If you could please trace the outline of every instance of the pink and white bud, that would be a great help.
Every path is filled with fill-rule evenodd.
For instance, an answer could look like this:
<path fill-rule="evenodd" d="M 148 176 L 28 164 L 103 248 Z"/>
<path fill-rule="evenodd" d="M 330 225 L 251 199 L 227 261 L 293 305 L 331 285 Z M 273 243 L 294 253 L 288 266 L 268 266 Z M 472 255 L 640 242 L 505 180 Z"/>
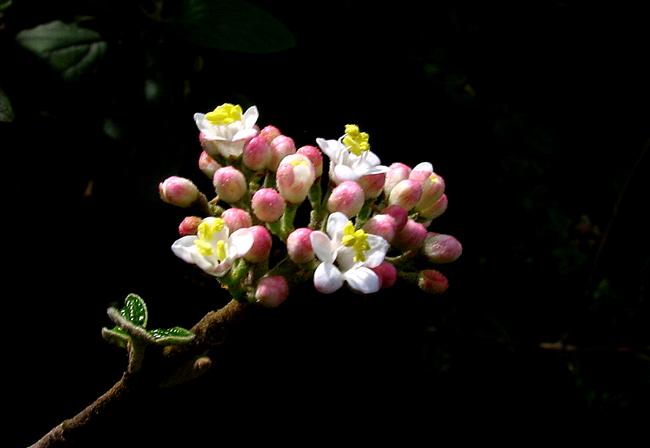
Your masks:
<path fill-rule="evenodd" d="M 199 132 L 199 141 L 203 150 L 207 154 L 212 158 L 216 158 L 223 157 L 220 152 L 218 145 L 218 141 L 208 139 L 203 132 Z"/>
<path fill-rule="evenodd" d="M 305 200 L 308 193 L 315 180 L 315 172 L 314 167 L 309 158 L 300 154 L 292 154 L 284 158 L 279 165 L 276 174 L 276 179 L 278 190 L 282 197 L 288 202 L 295 204 L 301 203 Z"/>
<path fill-rule="evenodd" d="M 443 194 L 437 202 L 423 210 L 419 211 L 419 216 L 429 221 L 433 220 L 443 214 L 446 210 L 448 206 L 448 200 L 446 194 Z"/>
<path fill-rule="evenodd" d="M 419 273 L 418 278 L 418 287 L 423 291 L 427 293 L 434 294 L 440 294 L 445 292 L 448 288 L 449 284 L 447 278 L 442 274 L 438 271 L 434 270 L 424 270 Z"/>
<path fill-rule="evenodd" d="M 362 229 L 367 233 L 383 237 L 387 242 L 391 243 L 395 236 L 397 231 L 397 227 L 395 219 L 391 215 L 385 214 L 379 214 L 374 216 L 369 220 L 366 223 Z"/>
<path fill-rule="evenodd" d="M 397 205 L 408 211 L 412 209 L 418 202 L 422 193 L 422 187 L 420 183 L 412 179 L 406 179 L 401 181 L 391 190 L 388 201 L 390 205 Z"/>
<path fill-rule="evenodd" d="M 365 200 L 365 195 L 363 190 L 359 184 L 353 181 L 345 181 L 335 187 L 330 196 L 327 203 L 327 210 L 331 213 L 339 211 L 349 218 L 351 218 L 360 212 Z"/>
<path fill-rule="evenodd" d="M 244 146 L 242 156 L 242 162 L 247 168 L 253 171 L 260 171 L 265 169 L 271 158 L 271 150 L 270 145 L 264 137 L 260 135 L 258 135 L 247 142 Z"/>
<path fill-rule="evenodd" d="M 270 145 L 271 151 L 271 156 L 268 165 L 267 164 L 268 169 L 274 172 L 276 171 L 280 163 L 285 157 L 296 153 L 296 149 L 294 141 L 292 138 L 284 135 L 279 135 L 271 141 Z"/>
<path fill-rule="evenodd" d="M 213 179 L 215 172 L 222 166 L 217 162 L 211 157 L 210 157 L 205 150 L 200 155 L 198 164 L 200 169 L 209 179 Z"/>
<path fill-rule="evenodd" d="M 308 157 L 314 167 L 315 172 L 315 176 L 317 179 L 321 177 L 323 172 L 323 160 L 322 153 L 320 149 L 314 146 L 307 145 L 298 149 L 296 153 Z"/>
<path fill-rule="evenodd" d="M 431 175 L 433 174 L 433 167 L 431 163 L 427 162 L 422 162 L 414 167 L 409 175 L 409 178 L 417 181 L 422 182 Z"/>
<path fill-rule="evenodd" d="M 242 172 L 231 166 L 227 166 L 221 168 L 216 171 L 213 179 L 213 183 L 216 192 L 220 199 L 228 203 L 236 203 L 243 197 L 247 190 L 246 180 Z"/>
<path fill-rule="evenodd" d="M 272 238 L 270 232 L 263 226 L 256 225 L 249 228 L 254 237 L 253 245 L 244 257 L 245 260 L 252 263 L 259 263 L 269 258 L 272 245 Z"/>
<path fill-rule="evenodd" d="M 261 279 L 258 284 L 255 295 L 256 302 L 267 308 L 275 308 L 285 301 L 289 294 L 289 286 L 285 278 L 281 276 L 269 276 Z"/>
<path fill-rule="evenodd" d="M 253 211 L 256 217 L 262 221 L 270 223 L 278 221 L 285 211 L 285 201 L 277 191 L 271 188 L 262 188 L 255 193 L 252 198 L 251 203 Z"/>
<path fill-rule="evenodd" d="M 462 253 L 462 245 L 454 236 L 429 232 L 426 237 L 421 250 L 423 253 L 431 263 L 442 264 L 453 262 L 459 258 Z"/>
<path fill-rule="evenodd" d="M 380 282 L 380 288 L 385 289 L 393 286 L 396 282 L 398 275 L 397 270 L 393 264 L 384 260 L 380 265 L 370 269 L 375 272 L 379 278 Z"/>
<path fill-rule="evenodd" d="M 239 208 L 233 207 L 224 211 L 221 216 L 231 233 L 239 229 L 243 228 L 252 227 L 252 218 L 250 214 L 246 211 Z"/>
<path fill-rule="evenodd" d="M 378 173 L 376 174 L 372 174 L 361 176 L 358 181 L 364 192 L 366 199 L 376 198 L 382 193 L 386 178 L 386 173 Z"/>
<path fill-rule="evenodd" d="M 387 173 L 386 174 L 385 183 L 383 188 L 386 195 L 389 195 L 394 187 L 403 180 L 408 179 L 412 169 L 408 166 L 402 163 L 397 162 L 390 165 Z"/>
<path fill-rule="evenodd" d="M 195 216 L 189 216 L 185 217 L 179 226 L 179 235 L 181 236 L 196 235 L 198 232 L 198 226 L 202 223 L 202 218 Z"/>
<path fill-rule="evenodd" d="M 261 129 L 259 135 L 266 139 L 266 140 L 269 144 L 277 137 L 281 135 L 281 131 L 276 127 L 271 125 L 268 125 Z"/>
<path fill-rule="evenodd" d="M 308 263 L 314 260 L 315 256 L 310 237 L 313 229 L 305 228 L 298 228 L 289 234 L 286 241 L 289 258 L 296 264 L 301 264 Z"/>
<path fill-rule="evenodd" d="M 414 208 L 416 211 L 420 212 L 427 209 L 438 202 L 444 193 L 445 189 L 445 183 L 442 177 L 434 173 L 423 179 L 422 184 L 423 189 L 420 199 Z"/>
<path fill-rule="evenodd" d="M 183 178 L 176 176 L 172 176 L 159 184 L 158 186 L 160 197 L 164 202 L 183 208 L 188 208 L 200 198 L 200 192 L 194 183 L 188 179 Z"/>
<path fill-rule="evenodd" d="M 396 227 L 396 231 L 400 231 L 406 223 L 408 219 L 408 212 L 403 208 L 397 205 L 392 205 L 385 208 L 382 212 L 382 214 L 386 214 L 391 216 L 395 219 Z"/>
<path fill-rule="evenodd" d="M 411 219 L 408 219 L 404 227 L 398 232 L 396 234 L 391 243 L 396 248 L 401 251 L 406 252 L 411 250 L 418 249 L 422 246 L 426 238 L 427 232 L 426 228 L 421 224 Z"/>

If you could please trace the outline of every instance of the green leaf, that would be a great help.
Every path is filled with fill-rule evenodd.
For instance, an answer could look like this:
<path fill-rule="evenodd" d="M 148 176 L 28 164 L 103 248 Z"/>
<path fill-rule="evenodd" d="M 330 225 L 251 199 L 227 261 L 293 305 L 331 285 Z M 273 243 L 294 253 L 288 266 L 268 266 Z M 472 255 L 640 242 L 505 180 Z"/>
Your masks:
<path fill-rule="evenodd" d="M 162 345 L 178 345 L 186 343 L 190 341 L 194 338 L 194 334 L 186 329 L 179 327 L 175 327 L 167 329 L 157 329 L 149 331 L 149 334 L 155 339 L 157 344 Z"/>
<path fill-rule="evenodd" d="M 61 75 L 65 81 L 75 81 L 85 74 L 96 68 L 106 51 L 106 42 L 101 40 L 101 35 L 96 31 L 81 27 L 75 24 L 70 24 L 57 20 L 34 28 L 20 31 L 16 36 L 18 43 L 46 61 L 53 70 Z"/>
<path fill-rule="evenodd" d="M 279 21 L 266 11 L 256 6 L 241 0 L 185 0 L 181 6 L 181 13 L 170 21 L 180 36 L 195 44 L 222 50 L 250 53 L 270 53 L 289 49 L 295 45 L 295 40 L 291 32 Z"/>
<path fill-rule="evenodd" d="M 143 299 L 139 296 L 135 294 L 129 294 L 125 300 L 125 304 L 124 308 L 120 309 L 119 312 L 125 319 L 137 326 L 144 328 L 146 328 L 148 320 L 148 313 L 146 305 Z"/>
<path fill-rule="evenodd" d="M 14 113 L 9 99 L 2 89 L 0 87 L 0 122 L 12 122 L 14 119 Z"/>
<path fill-rule="evenodd" d="M 120 327 L 116 327 L 111 330 L 107 328 L 102 328 L 102 335 L 108 342 L 123 348 L 127 348 L 128 340 L 132 338 L 126 333 L 122 331 Z"/>

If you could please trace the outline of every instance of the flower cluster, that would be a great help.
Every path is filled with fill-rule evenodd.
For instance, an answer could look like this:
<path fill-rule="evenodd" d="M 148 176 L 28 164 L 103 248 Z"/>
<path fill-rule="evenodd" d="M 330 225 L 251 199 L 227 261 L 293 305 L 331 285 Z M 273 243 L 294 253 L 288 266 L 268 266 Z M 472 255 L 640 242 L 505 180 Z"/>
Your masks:
<path fill-rule="evenodd" d="M 195 215 L 187 216 L 179 226 L 180 237 L 172 246 L 172 252 L 184 261 L 195 265 L 216 278 L 237 300 L 275 308 L 285 300 L 292 286 L 305 281 L 312 281 L 316 290 L 324 294 L 335 292 L 345 284 L 354 291 L 369 294 L 393 286 L 399 277 L 430 293 L 442 293 L 448 288 L 448 281 L 440 271 L 418 267 L 423 263 L 444 264 L 457 260 L 463 248 L 456 238 L 426 230 L 432 221 L 447 209 L 445 182 L 428 161 L 412 167 L 397 162 L 387 166 L 370 150 L 369 135 L 354 125 L 345 125 L 345 134 L 338 139 L 316 139 L 316 146 L 308 145 L 297 148 L 293 139 L 272 125 L 261 128 L 257 125 L 258 111 L 254 105 L 245 111 L 238 105 L 223 104 L 211 112 L 194 114 L 203 151 L 198 160 L 199 169 L 212 181 L 216 195 L 211 200 L 190 180 L 173 176 L 158 185 L 161 199 L 171 204 L 196 211 Z M 307 201 L 311 207 L 308 218 L 301 224 L 297 208 Z"/>

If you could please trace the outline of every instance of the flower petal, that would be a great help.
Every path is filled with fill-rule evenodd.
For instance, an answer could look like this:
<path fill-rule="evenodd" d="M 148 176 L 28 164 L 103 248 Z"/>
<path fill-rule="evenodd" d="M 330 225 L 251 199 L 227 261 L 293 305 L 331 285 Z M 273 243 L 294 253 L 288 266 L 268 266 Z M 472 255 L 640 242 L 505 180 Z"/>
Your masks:
<path fill-rule="evenodd" d="M 334 174 L 336 183 L 341 183 L 345 181 L 358 181 L 359 176 L 350 166 L 340 164 L 336 164 L 334 167 Z"/>
<path fill-rule="evenodd" d="M 251 106 L 246 110 L 242 116 L 242 119 L 246 128 L 253 128 L 259 116 L 259 112 L 256 106 Z"/>
<path fill-rule="evenodd" d="M 171 249 L 174 254 L 181 259 L 187 263 L 195 264 L 193 256 L 193 252 L 195 252 L 195 246 L 194 241 L 199 238 L 193 235 L 189 235 L 180 238 L 173 243 Z"/>
<path fill-rule="evenodd" d="M 228 248 L 228 258 L 240 258 L 247 254 L 254 242 L 254 233 L 248 228 L 243 228 L 236 231 L 230 236 Z"/>
<path fill-rule="evenodd" d="M 375 272 L 365 267 L 360 267 L 345 272 L 343 276 L 350 286 L 354 289 L 365 294 L 377 292 L 380 288 L 380 283 L 379 278 Z"/>
<path fill-rule="evenodd" d="M 334 263 L 334 256 L 331 239 L 324 233 L 320 231 L 313 231 L 310 235 L 310 240 L 315 254 L 318 259 L 326 263 Z"/>
<path fill-rule="evenodd" d="M 322 262 L 316 269 L 314 273 L 314 287 L 320 292 L 324 294 L 328 294 L 340 289 L 343 284 L 344 280 L 343 276 L 339 270 L 333 264 Z"/>
<path fill-rule="evenodd" d="M 327 232 L 330 237 L 336 244 L 340 244 L 342 237 L 343 228 L 346 226 L 350 219 L 344 214 L 340 212 L 334 212 L 329 215 L 327 222 Z"/>
<path fill-rule="evenodd" d="M 371 234 L 367 234 L 367 241 L 370 246 L 369 250 L 365 251 L 366 260 L 364 261 L 363 266 L 367 267 L 372 268 L 379 266 L 383 261 L 387 252 L 389 247 L 389 243 L 383 238 L 379 236 Z"/>

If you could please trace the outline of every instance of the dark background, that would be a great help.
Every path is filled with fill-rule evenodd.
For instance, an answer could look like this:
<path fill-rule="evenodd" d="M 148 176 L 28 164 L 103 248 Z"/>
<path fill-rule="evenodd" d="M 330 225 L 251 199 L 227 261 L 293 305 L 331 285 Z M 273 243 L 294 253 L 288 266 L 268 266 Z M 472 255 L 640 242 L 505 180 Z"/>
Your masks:
<path fill-rule="evenodd" d="M 125 353 L 103 341 L 100 328 L 111 325 L 104 311 L 134 291 L 148 302 L 151 326 L 191 326 L 206 313 L 229 301 L 216 283 L 174 257 L 169 249 L 184 211 L 160 202 L 156 184 L 172 174 L 192 178 L 209 194 L 210 183 L 195 166 L 201 150 L 192 116 L 226 102 L 259 106 L 259 125 L 274 124 L 301 145 L 314 144 L 316 137 L 339 138 L 346 123 L 355 123 L 370 134 L 372 147 L 385 163 L 430 161 L 446 181 L 450 207 L 429 229 L 457 236 L 465 250 L 459 261 L 439 268 L 451 281 L 448 293 L 429 297 L 408 284 L 366 297 L 345 293 L 321 297 L 309 287 L 297 289 L 280 309 L 263 313 L 238 340 L 231 341 L 208 374 L 190 384 L 163 392 L 117 419 L 139 428 L 128 441 L 119 439 L 120 427 L 104 439 L 129 445 L 139 439 L 165 446 L 172 440 L 197 440 L 214 429 L 271 423 L 280 438 L 299 426 L 335 435 L 347 427 L 379 434 L 384 426 L 435 431 L 434 416 L 461 415 L 466 418 L 648 413 L 650 393 L 648 268 L 648 157 L 641 157 L 650 132 L 647 16 L 626 3 L 602 4 L 574 1 L 537 0 L 528 2 L 401 2 L 380 7 L 378 2 L 332 1 L 318 5 L 254 2 L 283 23 L 296 39 L 292 49 L 256 55 L 195 44 L 169 25 L 149 19 L 134 2 L 14 2 L 0 17 L 1 87 L 12 104 L 14 121 L 0 123 L 5 198 L 4 247 L 10 266 L 5 272 L 4 319 L 9 325 L 4 368 L 10 378 L 4 382 L 20 395 L 10 399 L 11 419 L 29 427 L 21 432 L 22 445 L 32 443 L 63 419 L 73 416 L 118 380 L 126 364 Z M 108 44 L 98 67 L 69 84 L 13 40 L 18 31 L 56 20 L 71 21 L 87 15 L 83 26 L 99 31 Z M 562 339 L 580 349 L 574 352 L 542 350 L 537 345 Z M 183 4 L 167 0 L 161 16 L 172 18 Z"/>

